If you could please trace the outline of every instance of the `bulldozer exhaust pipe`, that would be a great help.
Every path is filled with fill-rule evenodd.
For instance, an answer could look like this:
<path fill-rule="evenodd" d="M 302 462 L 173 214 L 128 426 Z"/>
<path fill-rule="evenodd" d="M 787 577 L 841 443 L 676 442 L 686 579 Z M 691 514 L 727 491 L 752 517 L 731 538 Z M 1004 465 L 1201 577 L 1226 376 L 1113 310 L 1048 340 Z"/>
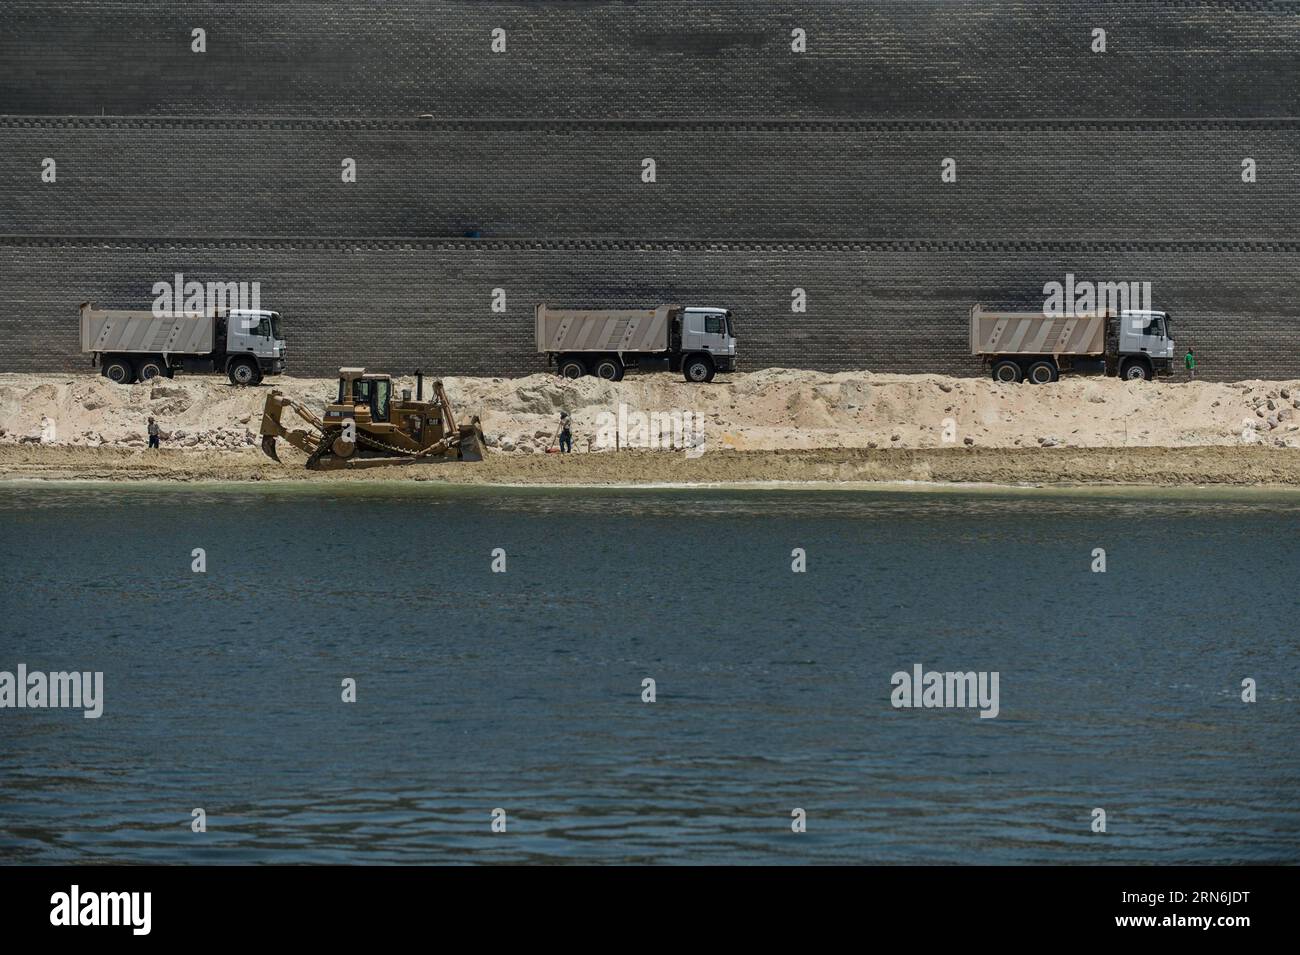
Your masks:
<path fill-rule="evenodd" d="M 416 379 L 416 401 L 424 401 L 423 375 L 421 369 L 416 369 L 414 374 Z"/>

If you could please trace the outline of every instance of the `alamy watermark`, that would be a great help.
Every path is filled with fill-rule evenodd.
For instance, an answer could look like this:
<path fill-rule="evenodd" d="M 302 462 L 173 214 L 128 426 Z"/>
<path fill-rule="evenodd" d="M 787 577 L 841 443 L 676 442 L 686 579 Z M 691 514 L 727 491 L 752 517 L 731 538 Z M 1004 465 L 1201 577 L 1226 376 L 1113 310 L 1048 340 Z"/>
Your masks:
<path fill-rule="evenodd" d="M 1000 712 L 999 695 L 1000 672 L 996 671 L 981 671 L 955 672 L 925 671 L 922 664 L 916 662 L 911 673 L 904 671 L 895 672 L 890 679 L 894 689 L 891 694 L 891 703 L 894 708 L 980 708 L 980 719 L 996 718 Z"/>
<path fill-rule="evenodd" d="M 1129 310 L 1152 311 L 1152 291 L 1151 282 L 1106 282 L 1076 281 L 1074 273 L 1067 273 L 1064 283 L 1053 281 L 1045 283 L 1043 287 L 1044 300 L 1043 313 L 1046 317 L 1077 317 L 1104 311 L 1117 313 Z"/>
<path fill-rule="evenodd" d="M 51 897 L 50 925 L 58 927 L 97 926 L 127 926 L 136 936 L 148 935 L 151 930 L 151 911 L 152 893 L 147 891 L 113 892 L 82 891 L 78 884 L 73 884 L 68 892 L 56 892 Z"/>
<path fill-rule="evenodd" d="M 603 411 L 597 414 L 596 422 L 595 443 L 597 449 L 623 449 L 684 450 L 688 457 L 698 456 L 705 450 L 705 421 L 703 415 L 687 410 L 675 410 L 647 412 L 631 410 L 626 403 L 620 403 L 617 412 Z"/>
<path fill-rule="evenodd" d="M 201 315 L 209 312 L 230 310 L 255 311 L 260 308 L 260 282 L 211 282 L 186 281 L 183 273 L 176 272 L 171 281 L 158 281 L 151 287 L 154 298 L 152 309 L 153 315 L 158 318 L 169 318 L 184 315 Z"/>
<path fill-rule="evenodd" d="M 82 671 L 29 672 L 26 665 L 19 663 L 15 672 L 0 671 L 0 708 L 80 708 L 84 710 L 83 716 L 88 719 L 97 719 L 103 714 L 103 671 Z"/>

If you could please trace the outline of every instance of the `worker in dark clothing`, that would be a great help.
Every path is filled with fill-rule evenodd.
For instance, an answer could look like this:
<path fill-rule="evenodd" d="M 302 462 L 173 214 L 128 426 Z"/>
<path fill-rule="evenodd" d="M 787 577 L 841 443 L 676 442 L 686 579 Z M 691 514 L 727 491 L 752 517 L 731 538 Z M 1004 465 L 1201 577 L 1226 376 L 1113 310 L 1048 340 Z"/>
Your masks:
<path fill-rule="evenodd" d="M 1189 347 L 1184 360 L 1189 379 L 1196 379 L 1196 360 L 1193 349 Z"/>
<path fill-rule="evenodd" d="M 160 449 L 160 429 L 154 418 L 151 415 L 148 419 L 147 433 L 148 431 L 148 447 L 152 449 Z"/>
<path fill-rule="evenodd" d="M 567 412 L 561 412 L 558 435 L 559 447 L 562 453 L 572 453 L 572 441 L 571 420 Z"/>

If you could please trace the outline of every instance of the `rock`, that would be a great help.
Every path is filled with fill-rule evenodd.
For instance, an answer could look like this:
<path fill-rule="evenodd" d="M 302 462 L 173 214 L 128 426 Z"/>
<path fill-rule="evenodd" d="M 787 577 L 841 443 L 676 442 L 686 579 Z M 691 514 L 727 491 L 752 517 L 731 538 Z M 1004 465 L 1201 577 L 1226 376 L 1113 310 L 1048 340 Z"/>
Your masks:
<path fill-rule="evenodd" d="M 1291 395 L 1289 389 L 1283 387 L 1280 392 L 1280 397 L 1283 399 L 1290 399 Z"/>
<path fill-rule="evenodd" d="M 901 440 L 901 436 L 898 434 L 893 434 L 890 441 L 897 442 Z"/>
<path fill-rule="evenodd" d="M 1267 400 L 1267 408 L 1270 412 L 1276 410 L 1276 404 L 1271 398 Z"/>
<path fill-rule="evenodd" d="M 515 450 L 515 443 L 509 439 L 503 439 L 500 443 L 500 449 L 505 452 L 511 452 Z"/>
<path fill-rule="evenodd" d="M 967 446 L 971 446 L 975 444 L 975 441 L 973 437 L 968 436 L 963 439 L 963 443 Z"/>
<path fill-rule="evenodd" d="M 949 393 L 953 390 L 953 386 L 949 383 L 945 381 L 940 381 L 937 383 L 939 390 L 945 393 Z"/>

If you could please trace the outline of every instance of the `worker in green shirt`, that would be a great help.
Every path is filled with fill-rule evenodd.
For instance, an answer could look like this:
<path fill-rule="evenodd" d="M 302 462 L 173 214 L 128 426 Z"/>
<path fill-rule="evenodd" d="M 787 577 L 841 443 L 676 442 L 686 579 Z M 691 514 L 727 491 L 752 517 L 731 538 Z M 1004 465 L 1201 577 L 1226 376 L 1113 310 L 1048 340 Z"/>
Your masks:
<path fill-rule="evenodd" d="M 1193 349 L 1190 346 L 1185 356 L 1185 365 L 1190 379 L 1195 379 L 1196 375 L 1196 360 Z"/>

